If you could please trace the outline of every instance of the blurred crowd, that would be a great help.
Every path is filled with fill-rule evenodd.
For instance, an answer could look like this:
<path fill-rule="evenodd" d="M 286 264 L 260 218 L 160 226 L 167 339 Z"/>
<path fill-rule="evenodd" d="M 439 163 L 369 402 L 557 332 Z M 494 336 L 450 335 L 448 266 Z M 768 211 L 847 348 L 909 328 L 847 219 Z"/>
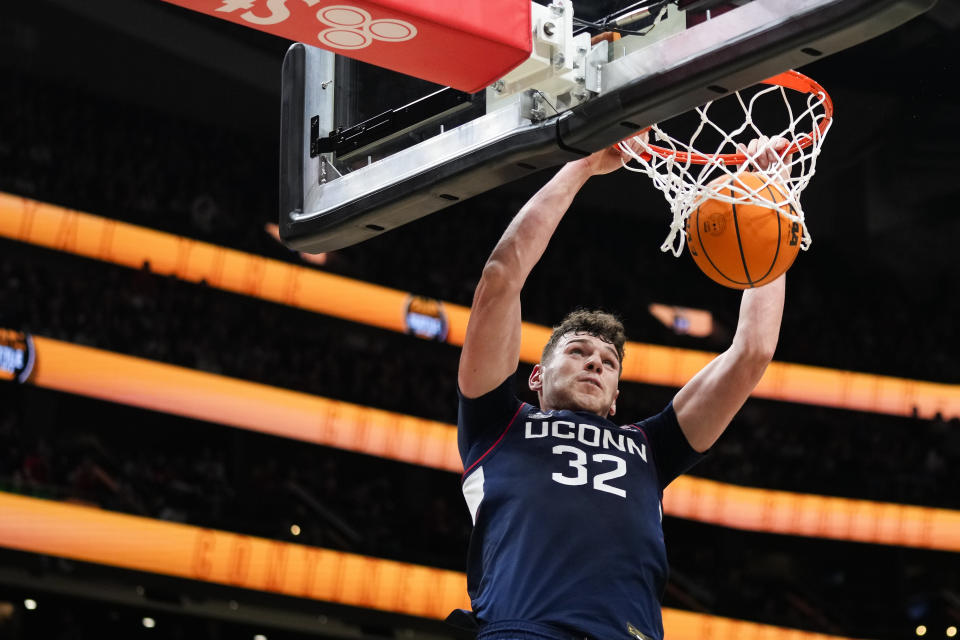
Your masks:
<path fill-rule="evenodd" d="M 0 383 L 0 488 L 153 517 L 462 570 L 470 523 L 453 474 L 128 408 L 31 387 Z M 144 268 L 136 271 L 0 239 L 0 326 L 103 349 L 451 423 L 456 415 L 457 349 L 175 280 Z M 300 259 L 264 233 L 264 223 L 276 217 L 275 149 L 267 142 L 145 111 L 129 110 L 78 89 L 13 77 L 14 100 L 0 111 L 0 190 L 297 263 Z M 752 400 L 694 475 L 750 486 L 960 509 L 951 462 L 960 459 L 960 424 L 957 419 L 894 417 Z M 960 364 L 940 342 L 953 331 L 950 313 L 934 313 L 950 283 L 946 270 L 920 280 L 903 278 L 865 249 L 825 240 L 791 272 L 779 359 L 960 384 Z M 737 297 L 694 273 L 677 285 L 675 260 L 657 252 L 666 225 L 611 208 L 609 226 L 598 235 L 595 216 L 576 214 L 603 201 L 603 185 L 590 184 L 523 292 L 525 319 L 553 324 L 574 304 L 603 307 L 622 313 L 633 340 L 701 349 L 723 350 L 736 323 Z M 694 532 L 690 523 L 671 523 L 680 533 L 668 539 L 676 576 L 666 597 L 674 605 L 833 632 L 863 629 L 879 606 L 910 591 L 906 583 L 883 595 L 860 584 L 847 588 L 868 559 L 842 564 L 850 549 L 819 542 L 817 559 L 772 598 L 765 582 L 786 553 L 768 544 L 748 564 L 728 531 Z M 329 256 L 329 271 L 466 305 L 486 255 L 523 198 L 518 189 L 468 202 L 451 211 Z M 677 335 L 644 311 L 651 301 L 713 309 L 719 330 L 706 340 Z M 674 391 L 624 382 L 619 414 L 639 419 L 660 409 Z M 824 594 L 849 592 L 852 604 L 839 613 Z M 919 573 L 937 571 L 928 560 L 908 558 Z M 726 554 L 702 543 L 704 534 L 723 540 Z M 948 240 L 931 235 L 926 252 Z M 522 391 L 528 368 L 521 366 L 517 387 Z M 715 567 L 704 581 L 701 565 Z M 616 233 L 622 225 L 638 233 Z"/>
<path fill-rule="evenodd" d="M 1 385 L 0 391 L 6 411 L 0 422 L 0 486 L 4 490 L 98 506 L 132 514 L 460 570 L 469 528 L 456 478 L 444 472 L 184 419 L 175 419 L 112 404 L 25 386 Z"/>

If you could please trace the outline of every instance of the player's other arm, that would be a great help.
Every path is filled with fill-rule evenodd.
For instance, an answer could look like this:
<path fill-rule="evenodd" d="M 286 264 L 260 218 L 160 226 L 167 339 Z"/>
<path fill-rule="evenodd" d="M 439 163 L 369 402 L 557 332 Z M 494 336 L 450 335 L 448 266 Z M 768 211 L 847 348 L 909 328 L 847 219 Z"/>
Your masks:
<path fill-rule="evenodd" d="M 707 450 L 719 437 L 761 379 L 774 354 L 778 339 L 783 310 L 785 290 L 785 274 L 765 286 L 744 291 L 741 302 L 738 325 L 731 347 L 717 357 L 687 383 L 676 395 L 673 402 L 679 424 L 692 448 L 700 452 Z"/>
<path fill-rule="evenodd" d="M 593 175 L 610 172 L 622 166 L 621 159 L 625 157 L 616 146 L 567 164 L 525 204 L 511 222 L 486 262 L 474 296 L 459 365 L 458 381 L 461 392 L 467 397 L 478 397 L 496 388 L 518 368 L 521 342 L 521 317 L 520 292 L 528 276 L 541 257 L 559 222 L 583 184 Z"/>
<path fill-rule="evenodd" d="M 592 174 L 587 163 L 583 160 L 568 163 L 539 191 L 529 200 L 511 222 L 486 262 L 475 292 L 459 365 L 458 380 L 461 392 L 468 397 L 478 397 L 499 386 L 518 367 L 521 341 L 521 315 L 520 292 L 529 274 L 542 255 L 556 227 L 578 191 Z"/>
<path fill-rule="evenodd" d="M 772 283 L 743 293 L 737 329 L 731 347 L 711 362 L 683 387 L 674 399 L 674 408 L 679 423 L 691 447 L 701 452 L 709 448 L 722 433 L 758 383 L 772 359 L 778 340 L 783 310 L 785 289 L 785 274 Z M 738 145 L 738 150 L 753 159 L 749 164 L 764 170 L 780 162 L 783 179 L 789 176 L 788 164 L 780 161 L 781 155 L 788 145 L 786 140 L 778 136 L 771 139 L 762 136 L 745 145 Z"/>

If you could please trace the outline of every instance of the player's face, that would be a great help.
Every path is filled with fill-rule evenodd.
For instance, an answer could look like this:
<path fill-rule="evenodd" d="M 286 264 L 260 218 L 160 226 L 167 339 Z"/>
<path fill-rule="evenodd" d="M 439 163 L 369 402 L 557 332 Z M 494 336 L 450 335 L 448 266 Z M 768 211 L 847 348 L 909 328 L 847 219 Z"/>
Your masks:
<path fill-rule="evenodd" d="M 538 393 L 542 409 L 547 410 L 565 409 L 590 411 L 604 417 L 614 414 L 619 382 L 620 364 L 615 347 L 610 343 L 592 335 L 581 333 L 569 333 L 562 337 L 545 362 L 536 365 L 530 379 L 530 388 Z"/>

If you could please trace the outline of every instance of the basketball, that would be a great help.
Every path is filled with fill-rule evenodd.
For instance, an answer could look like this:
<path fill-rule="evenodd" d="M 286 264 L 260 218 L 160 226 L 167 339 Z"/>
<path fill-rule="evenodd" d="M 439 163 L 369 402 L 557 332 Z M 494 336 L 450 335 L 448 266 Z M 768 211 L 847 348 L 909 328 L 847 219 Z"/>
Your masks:
<path fill-rule="evenodd" d="M 793 207 L 786 200 L 783 190 L 757 173 L 746 172 L 719 178 L 709 184 L 715 189 L 735 197 L 746 191 L 756 191 L 774 203 L 785 203 L 778 208 L 746 203 L 732 203 L 714 199 L 704 202 L 687 217 L 685 225 L 687 246 L 694 261 L 705 274 L 718 283 L 730 288 L 743 289 L 762 286 L 776 279 L 791 266 L 798 253 L 802 238 L 802 226 L 785 215 L 783 211 L 793 212 Z"/>

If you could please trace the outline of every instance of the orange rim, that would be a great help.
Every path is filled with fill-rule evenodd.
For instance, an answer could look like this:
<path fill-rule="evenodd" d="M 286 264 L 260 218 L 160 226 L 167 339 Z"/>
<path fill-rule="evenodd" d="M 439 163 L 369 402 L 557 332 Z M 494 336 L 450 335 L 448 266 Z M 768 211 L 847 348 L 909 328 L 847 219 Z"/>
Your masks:
<path fill-rule="evenodd" d="M 788 147 L 783 155 L 788 155 L 810 146 L 815 138 L 824 136 L 833 118 L 833 103 L 828 93 L 814 80 L 796 71 L 789 70 L 758 83 L 784 87 L 798 92 L 811 94 L 822 98 L 826 117 L 821 120 L 818 126 L 799 142 L 795 142 Z M 730 165 L 740 165 L 747 161 L 746 155 L 741 153 L 731 154 L 706 154 L 677 151 L 654 145 L 649 145 L 652 152 L 663 158 L 674 157 L 679 163 L 712 164 L 718 160 L 721 164 Z"/>

